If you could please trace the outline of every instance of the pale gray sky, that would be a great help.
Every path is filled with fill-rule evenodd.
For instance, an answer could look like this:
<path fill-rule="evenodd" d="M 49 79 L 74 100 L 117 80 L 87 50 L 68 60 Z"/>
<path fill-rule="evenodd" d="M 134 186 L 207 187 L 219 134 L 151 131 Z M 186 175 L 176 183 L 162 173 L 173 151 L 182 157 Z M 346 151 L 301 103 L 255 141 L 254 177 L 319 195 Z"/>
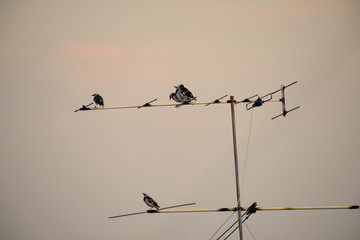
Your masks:
<path fill-rule="evenodd" d="M 360 110 L 357 103 L 360 86 L 360 0 L 322 1 L 164 1 L 87 1 L 1 0 L 0 5 L 0 99 L 2 103 L 0 122 L 0 240 L 125 239 L 209 239 L 230 213 L 213 213 L 142 215 L 110 220 L 109 216 L 148 210 L 142 199 L 142 192 L 149 193 L 162 207 L 195 201 L 193 208 L 235 207 L 236 201 L 230 111 L 230 105 L 188 107 L 81 112 L 73 113 L 76 108 L 91 102 L 91 96 L 95 91 L 103 96 L 106 106 L 135 105 L 157 98 L 159 103 L 166 103 L 174 85 L 183 83 L 202 101 L 210 101 L 227 94 L 241 100 L 257 93 L 263 95 L 295 80 L 299 83 L 286 90 L 288 108 L 300 105 L 300 109 L 283 118 L 271 121 L 281 110 L 281 104 L 268 103 L 253 112 L 252 128 L 244 186 L 242 190 L 242 205 L 247 206 L 256 201 L 260 207 L 350 205 L 360 203 L 360 162 L 359 158 Z M 356 240 L 360 238 L 360 212 L 356 210 L 325 211 L 258 212 L 246 222 L 256 239 L 331 239 Z M 236 107 L 236 118 L 241 179 L 243 175 L 251 112 L 239 103 Z M 245 227 L 244 239 L 253 239 Z M 238 239 L 237 233 L 230 239 Z"/>

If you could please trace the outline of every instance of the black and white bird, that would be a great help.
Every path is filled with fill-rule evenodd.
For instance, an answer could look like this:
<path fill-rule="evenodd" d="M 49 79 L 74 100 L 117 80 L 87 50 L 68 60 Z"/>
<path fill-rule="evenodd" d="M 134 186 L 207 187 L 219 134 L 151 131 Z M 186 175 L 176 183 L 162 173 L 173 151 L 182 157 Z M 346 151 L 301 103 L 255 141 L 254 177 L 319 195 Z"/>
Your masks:
<path fill-rule="evenodd" d="M 193 100 L 197 101 L 196 100 L 196 96 L 195 98 L 192 93 L 182 84 L 178 85 L 180 86 L 173 86 L 176 88 L 175 92 L 170 94 L 169 99 L 169 100 L 172 99 L 177 102 L 182 103 L 186 102 L 190 102 Z"/>
<path fill-rule="evenodd" d="M 104 107 L 104 101 L 102 97 L 103 96 L 98 95 L 100 94 L 95 93 L 91 96 L 94 96 L 93 100 L 96 105 L 95 104 L 95 108 L 98 104 L 99 105 L 103 107 Z"/>
<path fill-rule="evenodd" d="M 180 99 L 182 98 L 179 99 L 176 93 L 175 91 L 175 93 L 171 93 L 169 96 L 169 100 L 173 99 L 175 101 L 181 103 L 185 101 L 187 99 Z"/>
<path fill-rule="evenodd" d="M 145 193 L 141 193 L 145 196 L 144 197 L 143 199 L 146 204 L 150 207 L 151 207 L 150 210 L 153 208 L 159 209 L 160 208 L 156 202 L 149 196 Z"/>

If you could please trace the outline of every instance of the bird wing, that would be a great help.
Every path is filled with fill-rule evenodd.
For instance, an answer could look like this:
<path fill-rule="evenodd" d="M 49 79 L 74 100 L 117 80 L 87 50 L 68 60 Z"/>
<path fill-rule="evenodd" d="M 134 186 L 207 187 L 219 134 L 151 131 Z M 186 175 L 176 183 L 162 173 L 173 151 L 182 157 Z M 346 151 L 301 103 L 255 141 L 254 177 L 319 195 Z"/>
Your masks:
<path fill-rule="evenodd" d="M 186 98 L 185 94 L 181 91 L 176 91 L 175 94 L 177 98 L 179 101 L 177 102 L 182 102 L 186 100 Z"/>
<path fill-rule="evenodd" d="M 148 201 L 152 208 L 153 207 L 159 208 L 158 204 L 150 197 L 148 197 Z"/>
<path fill-rule="evenodd" d="M 185 95 L 190 98 L 194 98 L 193 94 L 189 91 L 187 91 L 183 93 L 185 94 Z"/>

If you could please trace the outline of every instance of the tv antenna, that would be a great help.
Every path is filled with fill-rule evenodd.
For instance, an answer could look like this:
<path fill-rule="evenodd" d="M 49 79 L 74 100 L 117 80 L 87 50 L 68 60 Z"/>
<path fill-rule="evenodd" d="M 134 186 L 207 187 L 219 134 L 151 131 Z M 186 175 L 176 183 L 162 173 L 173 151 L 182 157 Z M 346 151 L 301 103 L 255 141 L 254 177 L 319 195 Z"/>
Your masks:
<path fill-rule="evenodd" d="M 273 120 L 281 116 L 286 117 L 288 113 L 289 113 L 300 108 L 299 106 L 286 110 L 285 89 L 297 83 L 296 81 L 286 85 L 281 85 L 280 89 L 274 91 L 266 94 L 261 97 L 257 94 L 239 101 L 235 100 L 234 96 L 230 96 L 230 99 L 224 101 L 223 99 L 229 95 L 225 95 L 219 98 L 209 102 L 195 102 L 185 101 L 181 103 L 159 104 L 151 104 L 157 100 L 157 98 L 140 105 L 101 107 L 90 107 L 93 103 L 86 105 L 81 105 L 83 106 L 74 112 L 83 111 L 104 110 L 127 109 L 136 109 L 158 107 L 169 107 L 173 106 L 177 108 L 184 106 L 202 105 L 209 106 L 213 104 L 230 104 L 232 125 L 233 150 L 234 154 L 235 175 L 237 202 L 237 206 L 232 208 L 204 209 L 174 210 L 168 210 L 166 209 L 190 205 L 196 204 L 194 203 L 178 205 L 155 210 L 150 209 L 145 212 L 132 213 L 109 217 L 110 218 L 115 218 L 141 214 L 148 213 L 184 213 L 207 212 L 237 212 L 238 220 L 232 225 L 234 226 L 237 222 L 237 227 L 225 238 L 228 238 L 237 228 L 239 231 L 239 239 L 243 240 L 243 234 L 242 223 L 247 220 L 250 216 L 258 211 L 294 210 L 312 210 L 335 209 L 359 209 L 359 205 L 343 206 L 331 206 L 309 207 L 283 207 L 263 208 L 257 207 L 257 203 L 253 203 L 249 208 L 241 208 L 240 195 L 239 174 L 238 169 L 238 158 L 236 134 L 235 113 L 235 106 L 240 103 L 246 104 L 246 109 L 250 110 L 254 108 L 260 107 L 269 102 L 280 102 L 282 105 L 282 113 L 270 118 Z M 281 98 L 275 99 L 274 95 L 279 92 L 281 92 Z M 241 219 L 246 215 L 245 220 Z M 241 213 L 245 210 L 244 214 Z M 229 230 L 228 229 L 222 236 Z"/>

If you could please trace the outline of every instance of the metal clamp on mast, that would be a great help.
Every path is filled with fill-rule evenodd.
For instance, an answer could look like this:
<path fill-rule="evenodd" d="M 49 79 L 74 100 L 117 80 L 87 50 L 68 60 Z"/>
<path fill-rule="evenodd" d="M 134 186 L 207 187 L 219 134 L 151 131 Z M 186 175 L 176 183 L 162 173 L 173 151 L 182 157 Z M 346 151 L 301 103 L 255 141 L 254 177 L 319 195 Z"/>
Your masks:
<path fill-rule="evenodd" d="M 208 103 L 204 106 L 208 106 L 212 104 L 220 103 L 220 100 L 228 96 L 229 95 L 225 95 L 222 97 L 217 99 L 210 103 Z"/>
<path fill-rule="evenodd" d="M 271 93 L 267 94 L 262 97 L 258 97 L 258 99 L 252 102 L 248 101 L 250 103 L 246 104 L 246 109 L 249 110 L 253 108 L 262 106 L 263 104 L 264 103 L 269 101 L 272 100 L 272 94 L 274 93 Z M 267 99 L 264 99 L 268 96 L 271 96 Z M 258 95 L 259 94 L 255 95 L 252 97 L 258 96 Z M 252 105 L 249 107 L 247 106 Z M 245 99 L 248 100 L 250 99 Z"/>
<path fill-rule="evenodd" d="M 151 103 L 157 101 L 157 99 L 155 99 L 153 100 L 148 102 L 143 105 L 138 107 L 138 109 L 142 108 L 143 107 L 147 107 L 151 106 Z"/>
<path fill-rule="evenodd" d="M 91 109 L 88 107 L 94 103 L 91 103 L 87 105 L 82 105 L 82 107 L 74 111 L 75 112 L 89 110 Z"/>
<path fill-rule="evenodd" d="M 252 96 L 241 101 L 235 103 L 235 104 L 249 102 L 247 103 L 251 102 L 250 98 L 251 99 L 258 96 L 258 94 L 256 94 Z"/>

